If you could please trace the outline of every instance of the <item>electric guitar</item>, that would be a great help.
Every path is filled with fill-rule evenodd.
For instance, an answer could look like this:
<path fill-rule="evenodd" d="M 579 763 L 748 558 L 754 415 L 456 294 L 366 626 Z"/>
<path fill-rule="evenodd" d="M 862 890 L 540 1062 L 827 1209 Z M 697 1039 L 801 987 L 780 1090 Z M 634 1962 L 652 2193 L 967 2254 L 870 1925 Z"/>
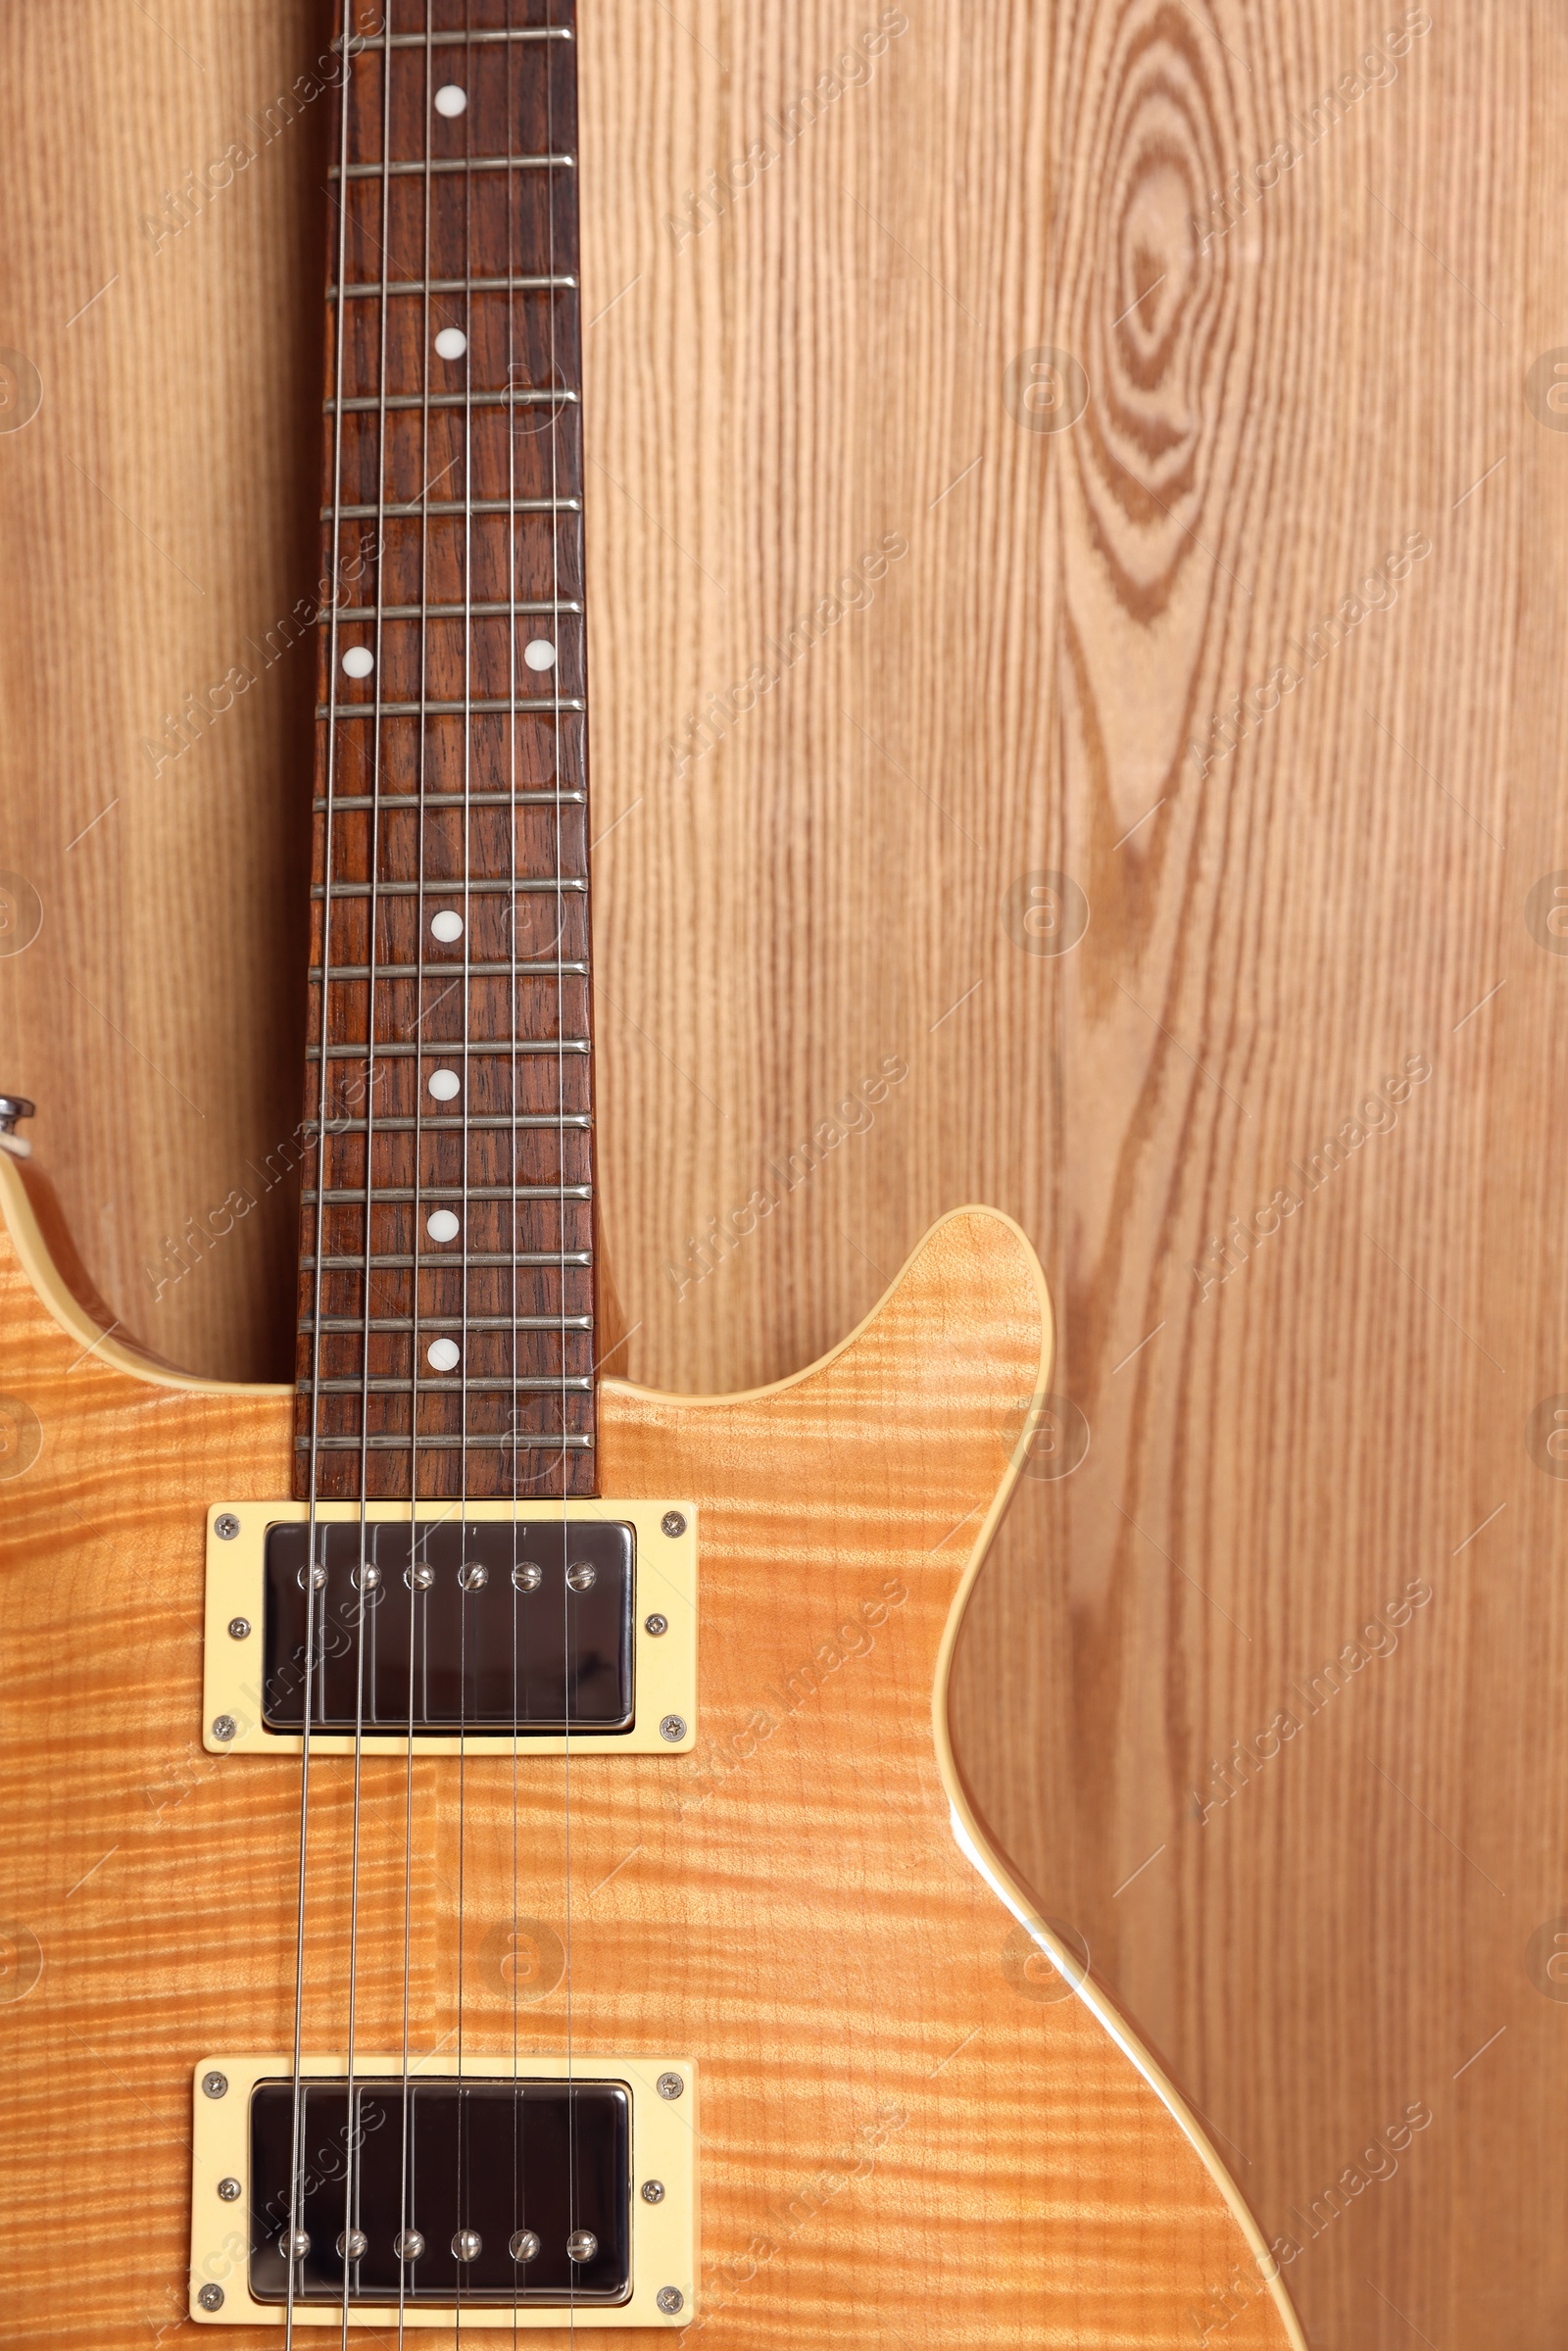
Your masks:
<path fill-rule="evenodd" d="M 865 1323 L 800 1376 L 729 1398 L 657 1395 L 607 1373 L 621 1338 L 595 1244 L 574 0 L 416 0 L 348 15 L 322 70 L 333 111 L 308 1056 L 301 1126 L 278 1146 L 303 1186 L 297 1378 L 289 1389 L 188 1378 L 136 1347 L 93 1295 L 19 1127 L 30 1105 L 0 1098 L 0 1685 L 5 1858 L 0 1935 L 0 2299 L 7 2344 L 138 2351 L 195 2324 L 241 2345 L 317 2329 L 527 2332 L 552 2345 L 598 2328 L 658 2330 L 720 2346 L 1176 2345 L 1223 2327 L 1232 2347 L 1300 2343 L 1273 2260 L 1194 2120 L 986 1842 L 947 1739 L 948 1669 L 965 1599 L 1050 1386 L 1053 1313 L 1034 1252 L 1006 1217 L 963 1207 L 932 1229 Z M 1185 2310 L 1162 2282 L 1195 2250 L 1212 2299 Z"/>

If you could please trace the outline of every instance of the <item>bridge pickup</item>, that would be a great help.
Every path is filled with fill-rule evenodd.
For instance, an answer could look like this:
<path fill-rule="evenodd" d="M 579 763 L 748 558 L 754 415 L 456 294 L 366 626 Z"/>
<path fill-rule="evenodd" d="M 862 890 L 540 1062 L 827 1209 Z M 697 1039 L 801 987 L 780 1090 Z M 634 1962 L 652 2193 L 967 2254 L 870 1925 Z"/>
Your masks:
<path fill-rule="evenodd" d="M 689 1502 L 513 1504 L 472 1502 L 412 1520 L 407 1503 L 317 1504 L 263 1502 L 215 1504 L 208 1516 L 204 1740 L 210 1752 L 277 1752 L 301 1746 L 308 1713 L 312 1751 L 351 1751 L 357 1739 L 379 1749 L 511 1750 L 678 1753 L 693 1743 L 696 1706 L 696 1511 Z"/>
<path fill-rule="evenodd" d="M 416 2327 L 450 2323 L 457 2312 L 464 2327 L 690 2324 L 696 2261 L 695 2071 L 687 2061 L 472 2058 L 461 2075 L 404 2072 L 395 2058 L 357 2062 L 351 2093 L 341 2065 L 309 2061 L 297 2089 L 286 2058 L 214 2057 L 197 2070 L 191 2315 L 199 2319 L 278 2325 L 291 2302 L 297 2323 L 385 2325 L 401 2310 Z"/>
<path fill-rule="evenodd" d="M 353 2301 L 416 2304 L 619 2303 L 630 2288 L 630 2092 L 619 2082 L 414 2082 L 393 2079 L 355 2083 L 351 2106 L 343 2083 L 308 2082 L 302 2091 L 300 2124 L 308 2162 L 318 2146 L 355 2149 L 353 2182 L 318 2167 L 307 2174 L 293 2262 L 295 2301 L 340 2303 L 345 2285 Z M 286 2302 L 294 2095 L 291 2079 L 259 2082 L 251 2095 L 250 2292 L 257 2301 Z M 357 2259 L 345 2257 L 346 2223 L 365 2243 Z"/>

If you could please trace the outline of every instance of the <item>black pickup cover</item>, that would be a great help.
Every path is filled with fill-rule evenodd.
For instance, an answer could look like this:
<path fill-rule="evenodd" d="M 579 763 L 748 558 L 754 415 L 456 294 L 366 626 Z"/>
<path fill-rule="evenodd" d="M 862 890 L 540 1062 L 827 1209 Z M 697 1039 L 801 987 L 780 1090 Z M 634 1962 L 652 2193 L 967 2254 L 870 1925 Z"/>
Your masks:
<path fill-rule="evenodd" d="M 295 2300 L 340 2303 L 343 2297 L 345 2221 L 366 2239 L 364 2253 L 349 2262 L 348 2298 L 353 2303 L 397 2304 L 401 2289 L 408 2305 L 614 2304 L 631 2291 L 630 2091 L 619 2082 L 402 2081 L 375 2079 L 355 2084 L 352 2119 L 345 2082 L 312 2080 L 302 2085 L 302 2195 L 298 2222 L 311 2243 L 295 2264 Z M 258 2082 L 251 2099 L 250 2287 L 258 2301 L 285 2302 L 295 2092 L 290 2079 Z M 585 2262 L 571 2259 L 566 2242 L 577 2230 L 592 2233 L 597 2248 Z M 538 2236 L 539 2251 L 525 2263 L 513 2257 L 512 2242 L 526 2230 Z M 459 2259 L 452 2242 L 459 2231 L 476 2232 L 480 2245 L 471 2259 Z M 396 2242 L 404 2230 L 423 2238 L 417 2257 L 400 2263 Z"/>
<path fill-rule="evenodd" d="M 353 1734 L 358 1716 L 367 1737 L 406 1735 L 413 1735 L 622 1733 L 633 1727 L 634 1530 L 621 1523 L 447 1519 L 427 1522 L 318 1522 L 314 1557 L 326 1576 L 312 1608 L 311 1728 Z M 303 1522 L 270 1525 L 266 1542 L 263 1720 L 269 1731 L 299 1734 L 305 1725 L 308 1528 Z M 371 1570 L 364 1591 L 365 1659 L 360 1682 L 361 1562 Z"/>

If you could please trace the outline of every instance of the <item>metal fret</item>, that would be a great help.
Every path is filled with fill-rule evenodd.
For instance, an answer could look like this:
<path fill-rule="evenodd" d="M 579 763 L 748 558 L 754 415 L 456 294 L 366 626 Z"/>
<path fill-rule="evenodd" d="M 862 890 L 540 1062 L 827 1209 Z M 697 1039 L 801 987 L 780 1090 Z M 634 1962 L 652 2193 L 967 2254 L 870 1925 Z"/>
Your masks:
<path fill-rule="evenodd" d="M 302 1202 L 314 1203 L 318 1200 L 353 1204 L 402 1203 L 448 1200 L 480 1201 L 557 1200 L 592 1200 L 592 1188 L 586 1185 L 453 1186 L 427 1185 L 416 1190 L 411 1187 L 373 1187 L 369 1190 L 327 1187 L 319 1192 L 314 1188 L 301 1192 Z"/>
<path fill-rule="evenodd" d="M 380 895 L 472 894 L 587 892 L 587 879 L 578 877 L 551 878 L 516 877 L 511 880 L 476 879 L 460 876 L 427 877 L 422 881 L 382 880 L 374 883 L 335 882 L 327 886 L 312 884 L 311 899 Z"/>
<path fill-rule="evenodd" d="M 371 281 L 352 281 L 328 288 L 328 301 L 343 297 L 393 297 L 412 294 L 467 294 L 506 291 L 577 290 L 580 281 L 571 274 L 532 274 L 465 278 L 410 279 Z"/>
<path fill-rule="evenodd" d="M 463 1271 L 472 1267 L 509 1267 L 546 1268 L 566 1265 L 586 1267 L 593 1262 L 591 1252 L 547 1250 L 531 1252 L 463 1252 L 446 1259 L 391 1253 L 325 1255 L 320 1258 L 320 1270 L 358 1272 L 367 1269 L 429 1271 L 446 1267 Z M 302 1270 L 315 1270 L 318 1261 L 313 1252 L 300 1258 Z"/>
<path fill-rule="evenodd" d="M 455 1396 L 483 1394 L 591 1392 L 591 1376 L 518 1375 L 510 1379 L 441 1379 L 422 1376 L 412 1382 L 406 1378 L 324 1377 L 317 1385 L 317 1391 L 323 1394 L 352 1395 L 409 1395 L 412 1386 L 421 1394 Z M 310 1379 L 297 1379 L 296 1388 L 302 1394 L 314 1393 Z"/>
<path fill-rule="evenodd" d="M 358 701 L 317 705 L 316 717 L 327 718 L 490 714 L 516 712 L 573 713 L 586 711 L 586 700 L 571 697 L 550 698 L 513 698 L 475 697 L 466 701 L 456 700 L 401 701 L 397 702 Z"/>
<path fill-rule="evenodd" d="M 592 1315 L 551 1315 L 470 1316 L 377 1316 L 367 1322 L 363 1316 L 321 1316 L 318 1327 L 323 1331 L 361 1335 L 368 1329 L 372 1333 L 393 1332 L 416 1329 L 421 1331 L 442 1330 L 514 1330 L 590 1332 L 594 1326 Z M 313 1317 L 301 1316 L 298 1322 L 298 1329 L 308 1332 L 318 1327 Z"/>
<path fill-rule="evenodd" d="M 434 48 L 514 41 L 526 42 L 557 40 L 570 41 L 574 36 L 570 27 L 548 25 L 507 28 L 433 29 L 428 36 L 423 32 L 393 33 L 389 35 L 352 34 L 348 36 L 350 55 L 400 47 L 424 48 L 427 38 Z M 341 35 L 330 43 L 334 51 L 342 50 L 343 40 Z"/>
<path fill-rule="evenodd" d="M 397 1043 L 365 1041 L 329 1044 L 325 1049 L 328 1059 L 334 1059 L 411 1057 L 466 1053 L 470 1059 L 507 1056 L 514 1053 L 557 1054 L 561 1053 L 587 1053 L 592 1040 L 575 1038 L 468 1040 L 432 1038 L 422 1043 Z M 319 1044 L 307 1047 L 306 1059 L 311 1062 L 319 1061 L 323 1050 Z"/>
<path fill-rule="evenodd" d="M 435 159 L 356 164 L 347 167 L 346 176 L 351 179 L 379 178 L 385 173 L 390 176 L 440 174 L 484 171 L 571 169 L 575 164 L 575 157 L 564 154 Z M 329 178 L 340 178 L 345 175 L 343 167 L 334 164 L 329 169 Z"/>
<path fill-rule="evenodd" d="M 429 793 L 423 801 L 417 792 L 385 792 L 377 796 L 335 795 L 331 805 L 335 810 L 431 807 L 437 810 L 444 805 L 449 808 L 550 806 L 584 803 L 587 795 L 580 791 L 519 790 L 514 793 L 489 792 L 464 792 L 460 789 Z M 324 812 L 328 805 L 324 798 L 312 799 L 312 811 Z"/>
<path fill-rule="evenodd" d="M 566 962 L 556 961 L 521 964 L 512 961 L 484 962 L 454 966 L 450 964 L 380 964 L 373 967 L 375 977 L 383 980 L 433 977 L 454 968 L 470 978 L 514 976 L 521 979 L 586 975 L 590 967 L 586 961 Z M 366 964 L 329 966 L 325 976 L 330 982 L 364 980 L 370 978 L 373 966 Z M 312 964 L 307 975 L 312 983 L 319 983 L 323 967 Z"/>
<path fill-rule="evenodd" d="M 432 410 L 544 405 L 551 402 L 579 404 L 581 393 L 569 388 L 512 387 L 498 390 L 479 390 L 469 393 L 439 393 L 397 395 L 352 395 L 340 402 L 332 398 L 323 399 L 322 414 L 332 414 L 341 406 L 343 413 L 399 410 L 422 411 L 427 407 Z"/>
<path fill-rule="evenodd" d="M 332 1136 L 375 1131 L 381 1133 L 411 1132 L 417 1128 L 427 1133 L 461 1133 L 533 1129 L 591 1128 L 593 1121 L 588 1113 L 542 1111 L 466 1118 L 460 1115 L 443 1117 L 425 1113 L 420 1117 L 378 1116 L 372 1120 L 328 1117 L 325 1131 Z M 320 1131 L 318 1120 L 302 1120 L 300 1131 L 315 1138 Z"/>
<path fill-rule="evenodd" d="M 594 1438 L 580 1434 L 542 1436 L 509 1432 L 494 1436 L 474 1435 L 460 1437 L 420 1432 L 416 1441 L 409 1434 L 355 1436 L 321 1435 L 295 1437 L 295 1451 L 309 1453 L 313 1445 L 319 1450 L 359 1451 L 362 1446 L 374 1450 L 415 1450 L 416 1442 L 420 1453 L 433 1449 L 542 1450 L 593 1450 Z"/>
<path fill-rule="evenodd" d="M 396 605 L 382 606 L 372 604 L 338 607 L 338 620 L 368 620 L 377 616 L 384 620 L 501 617 L 558 613 L 581 614 L 585 608 L 579 600 L 538 600 L 462 604 Z M 387 508 L 367 507 L 363 509 L 345 508 L 339 511 L 346 517 L 367 517 L 395 511 Z M 580 512 L 580 501 L 556 501 L 555 506 Z M 318 625 L 326 625 L 330 615 L 330 608 L 321 614 Z M 330 519 L 330 509 L 322 511 L 321 519 Z"/>
<path fill-rule="evenodd" d="M 581 498 L 563 497 L 522 500 L 420 501 L 353 504 L 321 510 L 319 519 L 343 519 L 437 517 L 466 514 L 529 513 L 581 514 Z M 564 601 L 559 607 L 552 603 L 508 605 L 504 603 L 467 609 L 498 615 L 528 611 L 582 610 Z M 338 618 L 374 612 L 375 606 L 339 606 Z M 466 608 L 425 608 L 425 610 L 460 616 Z M 418 608 L 396 608 L 401 616 L 418 616 Z M 329 605 L 318 617 L 318 624 L 325 625 L 332 613 Z M 390 607 L 381 616 L 393 616 Z"/>

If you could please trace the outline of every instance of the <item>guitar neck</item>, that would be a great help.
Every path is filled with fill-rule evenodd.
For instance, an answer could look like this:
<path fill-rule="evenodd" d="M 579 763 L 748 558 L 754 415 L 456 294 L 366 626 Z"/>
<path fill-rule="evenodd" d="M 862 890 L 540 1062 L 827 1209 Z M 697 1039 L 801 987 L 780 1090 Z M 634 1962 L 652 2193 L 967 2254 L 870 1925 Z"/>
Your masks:
<path fill-rule="evenodd" d="M 592 1081 L 574 0 L 397 0 L 360 11 L 348 0 L 350 64 L 334 105 L 323 420 L 322 572 L 334 589 L 320 615 L 296 1440 L 297 1493 L 320 1498 L 557 1496 L 596 1493 Z"/>

